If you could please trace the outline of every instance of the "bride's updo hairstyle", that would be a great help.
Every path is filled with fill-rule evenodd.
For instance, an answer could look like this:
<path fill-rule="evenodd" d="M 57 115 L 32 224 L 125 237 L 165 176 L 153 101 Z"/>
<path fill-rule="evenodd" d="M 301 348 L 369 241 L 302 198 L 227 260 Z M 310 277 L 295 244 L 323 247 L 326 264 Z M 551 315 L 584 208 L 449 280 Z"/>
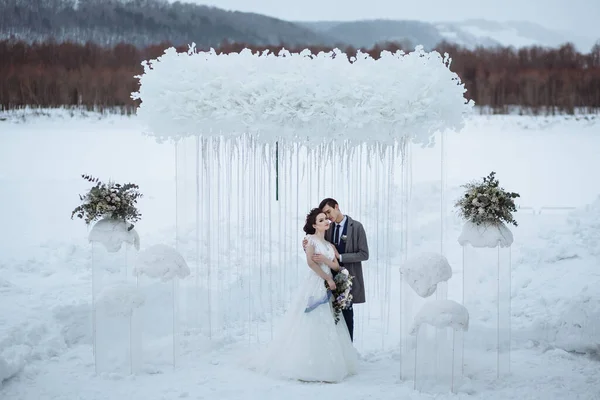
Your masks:
<path fill-rule="evenodd" d="M 322 213 L 323 213 L 321 209 L 317 208 L 313 208 L 306 217 L 306 221 L 303 229 L 306 234 L 315 234 L 316 230 L 313 226 L 316 222 L 317 216 Z"/>

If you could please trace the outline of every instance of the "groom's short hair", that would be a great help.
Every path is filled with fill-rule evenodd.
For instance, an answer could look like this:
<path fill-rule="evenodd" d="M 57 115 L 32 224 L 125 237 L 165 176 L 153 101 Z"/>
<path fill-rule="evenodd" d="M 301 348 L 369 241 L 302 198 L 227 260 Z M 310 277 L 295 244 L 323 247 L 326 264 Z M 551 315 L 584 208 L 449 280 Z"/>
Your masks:
<path fill-rule="evenodd" d="M 321 210 L 327 205 L 328 205 L 333 208 L 335 208 L 336 205 L 338 205 L 338 203 L 335 199 L 331 198 L 325 198 L 327 199 L 323 199 L 319 205 L 319 207 Z"/>

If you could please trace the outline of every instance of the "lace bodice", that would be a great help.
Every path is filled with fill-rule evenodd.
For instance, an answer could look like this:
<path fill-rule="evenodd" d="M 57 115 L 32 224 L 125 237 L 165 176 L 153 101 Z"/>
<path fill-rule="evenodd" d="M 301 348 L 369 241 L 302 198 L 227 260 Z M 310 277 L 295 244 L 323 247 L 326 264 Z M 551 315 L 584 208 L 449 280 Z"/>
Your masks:
<path fill-rule="evenodd" d="M 308 238 L 309 244 L 313 245 L 315 250 L 315 254 L 321 254 L 327 257 L 328 259 L 333 260 L 335 256 L 334 247 L 328 242 L 312 235 L 307 235 L 307 240 Z M 325 264 L 323 263 L 319 265 L 323 271 L 331 275 L 331 269 Z"/>

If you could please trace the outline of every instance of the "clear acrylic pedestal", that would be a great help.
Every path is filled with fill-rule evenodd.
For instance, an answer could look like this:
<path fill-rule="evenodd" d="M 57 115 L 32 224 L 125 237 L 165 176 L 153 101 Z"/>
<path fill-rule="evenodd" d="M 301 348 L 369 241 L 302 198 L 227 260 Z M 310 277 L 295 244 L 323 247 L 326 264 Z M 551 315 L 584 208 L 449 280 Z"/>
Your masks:
<path fill-rule="evenodd" d="M 180 300 L 180 279 L 190 276 L 190 270 L 184 259 L 175 249 L 165 245 L 159 244 L 150 247 L 141 252 L 137 260 L 133 272 L 138 290 L 144 295 L 145 300 L 144 305 L 140 308 L 141 340 L 141 368 L 145 371 L 152 373 L 159 371 L 165 366 L 177 367 L 179 363 L 181 340 L 181 328 L 182 324 L 179 304 Z"/>
<path fill-rule="evenodd" d="M 498 378 L 510 372 L 511 334 L 511 247 L 513 240 L 512 234 L 505 225 L 474 225 L 468 222 L 464 227 L 458 242 L 463 248 L 463 303 L 469 310 L 471 317 L 471 327 L 465 335 L 463 351 L 465 374 L 476 373 Z"/>
<path fill-rule="evenodd" d="M 427 302 L 416 316 L 411 333 L 415 338 L 414 361 L 413 377 L 415 390 L 433 393 L 456 392 L 462 381 L 462 370 L 463 360 L 462 353 L 464 333 L 469 327 L 469 313 L 465 307 L 451 300 L 435 300 Z"/>
<path fill-rule="evenodd" d="M 141 275 L 137 279 L 138 288 L 145 298 L 144 304 L 139 311 L 141 359 L 140 363 L 142 370 L 151 373 L 162 371 L 165 366 L 176 367 L 180 353 L 180 320 L 178 303 L 179 299 L 178 292 L 179 285 L 176 279 L 169 282 L 164 282 Z"/>
<path fill-rule="evenodd" d="M 139 370 L 140 351 L 139 308 L 144 302 L 143 296 L 138 292 L 131 271 L 136 251 L 139 247 L 139 237 L 134 230 L 127 231 L 127 224 L 123 221 L 104 219 L 95 224 L 89 235 L 92 249 L 92 332 L 95 369 L 97 374 L 104 373 L 131 374 Z"/>
<path fill-rule="evenodd" d="M 422 252 L 407 259 L 404 263 L 401 270 L 402 299 L 401 306 L 401 324 L 402 328 L 401 337 L 401 378 L 406 381 L 414 378 L 415 364 L 414 352 L 416 348 L 416 336 L 409 334 L 410 327 L 413 325 L 415 318 L 432 296 L 444 301 L 447 293 L 447 282 L 452 276 L 452 269 L 445 256 L 435 252 Z"/>
<path fill-rule="evenodd" d="M 425 392 L 442 393 L 449 391 L 456 393 L 456 389 L 460 386 L 462 378 L 462 349 L 464 333 L 448 327 L 444 328 L 438 328 L 428 325 L 421 325 L 416 336 L 415 349 L 414 389 Z"/>

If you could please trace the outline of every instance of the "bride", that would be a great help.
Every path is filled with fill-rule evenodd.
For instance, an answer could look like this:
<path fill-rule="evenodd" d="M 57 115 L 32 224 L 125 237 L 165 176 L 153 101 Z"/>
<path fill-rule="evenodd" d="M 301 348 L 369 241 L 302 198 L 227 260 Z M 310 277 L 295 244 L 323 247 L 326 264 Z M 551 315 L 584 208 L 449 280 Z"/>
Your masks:
<path fill-rule="evenodd" d="M 333 315 L 333 308 L 324 283 L 331 289 L 335 288 L 331 270 L 339 271 L 340 267 L 335 256 L 334 247 L 324 239 L 324 235 L 329 226 L 329 221 L 320 209 L 315 208 L 307 215 L 304 231 L 307 235 L 308 243 L 306 250 L 306 258 L 308 266 L 307 276 L 300 284 L 296 293 L 292 298 L 292 303 L 283 320 L 280 331 L 257 362 L 256 370 L 271 375 L 304 381 L 337 382 L 356 372 L 357 356 L 343 318 L 336 324 Z M 313 261 L 313 255 L 321 255 L 319 265 Z"/>

